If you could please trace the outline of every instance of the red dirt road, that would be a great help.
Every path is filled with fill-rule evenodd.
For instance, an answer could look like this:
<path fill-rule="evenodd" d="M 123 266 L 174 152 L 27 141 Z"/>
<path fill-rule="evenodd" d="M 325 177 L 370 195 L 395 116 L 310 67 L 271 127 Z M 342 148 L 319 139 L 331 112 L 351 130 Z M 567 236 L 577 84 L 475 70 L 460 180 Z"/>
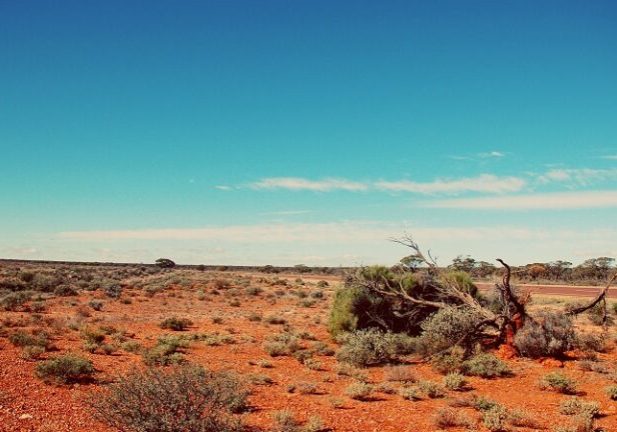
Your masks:
<path fill-rule="evenodd" d="M 588 298 L 595 297 L 604 286 L 581 286 L 559 285 L 548 285 L 526 284 L 516 284 L 517 287 L 530 290 L 533 294 L 577 297 Z M 477 282 L 476 284 L 480 290 L 486 291 L 490 289 L 494 286 L 494 283 L 484 282 Z M 617 290 L 609 290 L 608 297 L 613 299 L 617 299 Z"/>

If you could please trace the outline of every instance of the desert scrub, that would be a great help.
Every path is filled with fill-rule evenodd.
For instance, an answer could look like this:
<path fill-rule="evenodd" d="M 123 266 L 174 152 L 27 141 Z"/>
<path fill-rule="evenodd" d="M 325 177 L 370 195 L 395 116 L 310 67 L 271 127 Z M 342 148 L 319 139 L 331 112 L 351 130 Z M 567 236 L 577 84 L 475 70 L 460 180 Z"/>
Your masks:
<path fill-rule="evenodd" d="M 493 355 L 488 353 L 482 353 L 484 354 L 479 354 L 463 362 L 461 366 L 462 371 L 465 375 L 474 376 L 478 376 L 484 378 L 493 378 L 511 375 L 511 371 L 505 363 Z"/>
<path fill-rule="evenodd" d="M 271 340 L 265 342 L 263 345 L 264 350 L 272 357 L 283 356 L 288 356 L 292 355 L 301 349 L 298 338 L 294 335 L 290 333 L 284 332 L 270 338 Z"/>
<path fill-rule="evenodd" d="M 605 391 L 608 397 L 612 400 L 617 400 L 617 385 L 612 385 L 605 388 Z"/>
<path fill-rule="evenodd" d="M 463 415 L 452 408 L 445 407 L 439 409 L 434 415 L 433 422 L 435 426 L 441 429 L 452 427 L 466 426 L 472 423 Z"/>
<path fill-rule="evenodd" d="M 590 417 L 595 417 L 599 414 L 600 408 L 599 404 L 594 401 L 588 402 L 581 399 L 577 397 L 572 397 L 561 401 L 559 408 L 559 413 L 566 415 L 582 415 Z"/>
<path fill-rule="evenodd" d="M 268 315 L 262 320 L 268 324 L 279 325 L 283 325 L 287 323 L 286 319 L 276 315 Z"/>
<path fill-rule="evenodd" d="M 24 306 L 32 297 L 32 293 L 28 291 L 19 291 L 7 294 L 0 298 L 0 309 L 8 311 L 15 311 L 19 310 L 19 308 Z"/>
<path fill-rule="evenodd" d="M 501 432 L 507 430 L 508 411 L 501 405 L 496 405 L 490 409 L 483 412 L 482 416 L 482 420 L 483 424 L 489 431 L 494 432 Z"/>
<path fill-rule="evenodd" d="M 182 348 L 186 348 L 189 344 L 188 341 L 179 338 L 167 337 L 161 337 L 155 346 L 142 352 L 142 358 L 145 364 L 149 366 L 159 365 L 164 366 L 183 363 L 185 361 L 181 351 Z"/>
<path fill-rule="evenodd" d="M 551 372 L 553 373 L 546 374 L 540 381 L 539 385 L 541 389 L 546 390 L 550 390 L 565 394 L 575 394 L 577 390 L 576 387 L 576 382 L 572 379 L 559 372 Z"/>
<path fill-rule="evenodd" d="M 444 397 L 446 393 L 444 387 L 437 383 L 430 381 L 421 381 L 418 385 L 419 389 L 428 397 L 432 399 L 440 398 Z"/>
<path fill-rule="evenodd" d="M 51 347 L 49 336 L 45 333 L 41 333 L 34 335 L 28 333 L 22 330 L 19 330 L 9 335 L 9 341 L 15 346 L 24 348 L 30 346 L 35 346 L 40 347 L 46 350 Z"/>
<path fill-rule="evenodd" d="M 97 311 L 101 311 L 104 305 L 104 302 L 100 300 L 91 300 L 88 304 L 93 310 Z"/>
<path fill-rule="evenodd" d="M 402 397 L 407 400 L 415 401 L 420 400 L 422 399 L 420 390 L 416 387 L 407 386 L 400 388 L 398 394 Z"/>
<path fill-rule="evenodd" d="M 404 382 L 402 383 L 416 382 L 417 378 L 411 369 L 407 366 L 389 366 L 384 369 L 384 380 L 392 382 Z"/>
<path fill-rule="evenodd" d="M 537 313 L 534 317 L 533 321 L 527 320 L 524 326 L 515 334 L 514 344 L 521 354 L 530 358 L 547 357 L 558 357 L 563 355 L 567 351 L 575 347 L 577 339 L 572 321 L 569 316 L 544 310 Z"/>
<path fill-rule="evenodd" d="M 241 422 L 232 414 L 246 410 L 246 400 L 248 393 L 239 379 L 234 374 L 210 372 L 196 366 L 186 366 L 167 371 L 152 367 L 142 371 L 135 370 L 117 380 L 105 390 L 90 397 L 88 402 L 99 420 L 119 430 L 139 432 L 179 431 L 204 432 L 234 432 L 243 430 Z"/>
<path fill-rule="evenodd" d="M 168 329 L 176 331 L 183 331 L 193 324 L 191 320 L 185 318 L 171 317 L 166 319 L 159 324 L 159 327 L 163 329 Z"/>
<path fill-rule="evenodd" d="M 465 357 L 465 350 L 460 347 L 456 346 L 449 350 L 439 355 L 434 356 L 431 361 L 432 368 L 436 371 L 443 374 L 447 374 L 461 371 Z"/>
<path fill-rule="evenodd" d="M 455 372 L 449 374 L 444 377 L 443 382 L 444 385 L 447 389 L 455 391 L 463 391 L 468 389 L 468 382 L 464 375 L 459 373 Z"/>
<path fill-rule="evenodd" d="M 300 424 L 295 418 L 292 412 L 288 410 L 281 410 L 275 412 L 272 414 L 273 422 L 272 432 L 300 432 Z"/>
<path fill-rule="evenodd" d="M 372 385 L 362 382 L 356 382 L 349 385 L 345 390 L 345 394 L 352 399 L 356 400 L 365 401 L 370 400 L 374 389 Z"/>
<path fill-rule="evenodd" d="M 66 354 L 42 362 L 38 364 L 35 370 L 36 376 L 46 382 L 63 383 L 70 383 L 90 378 L 95 371 L 91 361 L 79 356 L 71 354 Z"/>
<path fill-rule="evenodd" d="M 341 349 L 337 352 L 336 357 L 338 361 L 352 364 L 353 366 L 363 367 L 397 361 L 400 355 L 409 354 L 410 337 L 400 334 L 384 333 L 374 329 L 361 330 L 339 336 L 338 341 L 342 343 Z"/>
<path fill-rule="evenodd" d="M 28 345 L 30 346 L 25 346 L 20 354 L 20 357 L 25 360 L 31 360 L 31 361 L 40 359 L 40 358 L 45 352 L 45 348 L 40 346 Z"/>

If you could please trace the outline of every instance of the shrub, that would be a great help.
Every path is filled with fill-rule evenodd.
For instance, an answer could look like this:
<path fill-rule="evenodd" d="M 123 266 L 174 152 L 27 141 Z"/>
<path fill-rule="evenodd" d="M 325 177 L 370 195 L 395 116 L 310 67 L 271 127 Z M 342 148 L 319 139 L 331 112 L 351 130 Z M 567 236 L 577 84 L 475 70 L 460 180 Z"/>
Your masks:
<path fill-rule="evenodd" d="M 89 305 L 93 310 L 98 311 L 102 310 L 104 304 L 105 303 L 99 300 L 91 300 L 89 303 Z"/>
<path fill-rule="evenodd" d="M 12 292 L 6 295 L 0 299 L 0 308 L 7 311 L 15 311 L 29 301 L 32 297 L 32 293 L 28 291 L 19 291 L 17 292 Z"/>
<path fill-rule="evenodd" d="M 24 347 L 20 356 L 24 359 L 27 360 L 36 360 L 40 358 L 45 351 L 45 348 L 40 346 L 33 345 L 29 345 Z"/>
<path fill-rule="evenodd" d="M 295 353 L 301 349 L 301 347 L 296 336 L 292 335 L 288 333 L 284 333 L 277 335 L 271 340 L 264 343 L 263 346 L 264 350 L 272 357 L 283 356 L 287 356 L 291 355 Z"/>
<path fill-rule="evenodd" d="M 484 425 L 489 431 L 494 432 L 501 432 L 507 430 L 506 423 L 508 416 L 507 410 L 503 407 L 499 405 L 496 405 L 482 414 L 482 420 Z"/>
<path fill-rule="evenodd" d="M 345 393 L 351 398 L 357 400 L 365 401 L 370 399 L 373 392 L 373 386 L 369 384 L 362 382 L 356 382 L 351 384 L 345 389 Z"/>
<path fill-rule="evenodd" d="M 166 365 L 179 364 L 184 362 L 184 358 L 180 351 L 180 349 L 188 346 L 188 343 L 179 339 L 165 338 L 160 338 L 155 346 L 142 352 L 142 357 L 145 364 L 149 366 L 159 365 L 166 366 Z"/>
<path fill-rule="evenodd" d="M 549 311 L 541 311 L 534 317 L 534 321 L 528 320 L 522 328 L 515 334 L 514 344 L 522 355 L 533 358 L 544 357 L 556 357 L 561 356 L 567 351 L 573 348 L 576 342 L 576 335 L 572 321 L 567 315 L 554 313 Z"/>
<path fill-rule="evenodd" d="M 386 381 L 401 382 L 416 382 L 417 378 L 410 368 L 406 366 L 391 366 L 384 369 L 384 377 Z"/>
<path fill-rule="evenodd" d="M 402 334 L 384 333 L 374 329 L 368 329 L 346 334 L 338 339 L 344 344 L 336 354 L 337 360 L 359 366 L 367 366 L 396 361 L 401 354 L 408 354 L 411 338 Z"/>
<path fill-rule="evenodd" d="M 461 391 L 465 390 L 468 386 L 468 382 L 466 378 L 460 373 L 455 372 L 449 374 L 445 376 L 443 381 L 444 385 L 447 389 L 457 391 Z"/>
<path fill-rule="evenodd" d="M 184 318 L 171 317 L 166 319 L 159 324 L 159 327 L 163 329 L 170 329 L 176 331 L 183 331 L 193 324 L 191 320 Z"/>
<path fill-rule="evenodd" d="M 25 348 L 25 347 L 34 346 L 41 347 L 47 350 L 50 346 L 50 342 L 47 333 L 40 333 L 36 335 L 32 335 L 21 330 L 9 335 L 9 341 L 15 346 Z"/>
<path fill-rule="evenodd" d="M 420 348 L 423 353 L 428 354 L 437 353 L 453 346 L 460 342 L 464 337 L 472 331 L 481 320 L 481 318 L 476 312 L 469 308 L 465 307 L 444 307 L 432 315 L 422 322 L 421 327 L 423 331 L 420 340 Z"/>
<path fill-rule="evenodd" d="M 94 368 L 90 360 L 71 354 L 67 354 L 39 363 L 36 368 L 36 376 L 47 382 L 66 383 L 71 383 L 91 377 L 94 372 Z"/>
<path fill-rule="evenodd" d="M 419 386 L 420 390 L 428 397 L 432 399 L 445 397 L 445 390 L 440 384 L 430 381 L 420 381 Z"/>
<path fill-rule="evenodd" d="M 414 400 L 412 401 L 420 400 L 421 398 L 419 389 L 416 387 L 402 387 L 399 391 L 399 395 L 403 397 L 404 399 L 409 400 Z"/>
<path fill-rule="evenodd" d="M 65 284 L 57 286 L 54 290 L 54 295 L 62 297 L 76 296 L 78 294 L 77 290 L 73 287 L 69 285 L 63 285 Z"/>
<path fill-rule="evenodd" d="M 433 369 L 442 374 L 447 374 L 461 371 L 463 366 L 465 351 L 462 347 L 454 347 L 448 351 L 434 357 L 431 362 Z"/>
<path fill-rule="evenodd" d="M 576 341 L 576 347 L 584 351 L 593 352 L 605 352 L 609 350 L 607 338 L 600 334 L 588 333 L 578 334 Z"/>
<path fill-rule="evenodd" d="M 607 387 L 606 387 L 605 391 L 609 398 L 613 400 L 617 400 L 617 385 L 612 385 Z"/>
<path fill-rule="evenodd" d="M 274 423 L 272 430 L 272 432 L 299 432 L 299 423 L 296 421 L 292 412 L 288 410 L 275 411 L 272 415 Z"/>
<path fill-rule="evenodd" d="M 195 366 L 187 366 L 168 371 L 152 368 L 141 371 L 135 370 L 122 377 L 103 392 L 93 395 L 88 401 L 98 419 L 116 429 L 137 432 L 180 431 L 203 432 L 229 432 L 242 430 L 242 424 L 230 414 L 246 409 L 247 392 L 235 375 L 210 372 Z"/>
<path fill-rule="evenodd" d="M 505 363 L 493 355 L 488 353 L 482 353 L 484 354 L 479 354 L 467 360 L 462 363 L 462 371 L 465 375 L 474 376 L 479 376 L 485 378 L 492 378 L 510 375 L 511 371 Z"/>
<path fill-rule="evenodd" d="M 560 413 L 566 415 L 582 415 L 591 417 L 595 417 L 599 414 L 600 408 L 598 402 L 588 402 L 584 401 L 577 397 L 571 397 L 561 402 L 559 408 Z"/>
<path fill-rule="evenodd" d="M 558 372 L 553 372 L 546 375 L 541 379 L 540 384 L 540 388 L 544 390 L 551 390 L 566 394 L 572 394 L 576 393 L 576 382 L 572 379 Z"/>
<path fill-rule="evenodd" d="M 469 424 L 469 421 L 455 410 L 451 408 L 441 408 L 435 413 L 434 418 L 434 422 L 435 426 L 439 428 L 443 428 L 465 426 Z"/>

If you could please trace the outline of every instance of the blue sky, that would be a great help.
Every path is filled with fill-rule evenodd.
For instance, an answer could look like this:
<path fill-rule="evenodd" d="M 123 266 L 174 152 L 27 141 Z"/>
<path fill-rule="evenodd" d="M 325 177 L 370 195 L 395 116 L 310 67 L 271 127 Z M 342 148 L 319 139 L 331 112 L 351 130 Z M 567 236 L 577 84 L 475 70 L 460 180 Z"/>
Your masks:
<path fill-rule="evenodd" d="M 184 263 L 349 265 L 394 262 L 408 252 L 387 239 L 409 233 L 446 264 L 459 253 L 490 261 L 500 257 L 515 263 L 564 259 L 577 262 L 593 256 L 617 256 L 617 7 L 613 1 L 424 2 L 268 1 L 43 1 L 13 2 L 0 0 L 0 147 L 3 163 L 0 184 L 0 253 L 1 257 L 149 262 L 163 255 Z"/>

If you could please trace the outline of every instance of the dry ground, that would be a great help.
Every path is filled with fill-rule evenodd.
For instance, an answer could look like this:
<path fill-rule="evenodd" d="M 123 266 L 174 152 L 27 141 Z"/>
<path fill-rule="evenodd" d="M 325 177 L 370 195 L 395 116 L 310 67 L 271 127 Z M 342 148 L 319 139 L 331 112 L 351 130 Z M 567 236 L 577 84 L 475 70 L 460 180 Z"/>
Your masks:
<path fill-rule="evenodd" d="M 553 431 L 556 426 L 569 424 L 570 417 L 559 414 L 559 404 L 566 396 L 538 388 L 541 376 L 558 369 L 577 381 L 580 397 L 600 402 L 602 416 L 596 423 L 608 431 L 617 429 L 616 402 L 611 401 L 604 392 L 605 387 L 613 383 L 617 352 L 598 354 L 598 372 L 580 370 L 581 359 L 576 357 L 564 362 L 511 359 L 507 361 L 514 373 L 513 377 L 494 379 L 470 378 L 471 389 L 465 393 L 449 391 L 441 398 L 410 401 L 388 390 L 401 388 L 401 383 L 385 381 L 391 370 L 387 367 L 375 367 L 363 370 L 372 384 L 387 383 L 370 401 L 353 400 L 345 394 L 345 389 L 356 380 L 337 373 L 338 364 L 334 356 L 316 355 L 310 367 L 289 356 L 270 357 L 264 348 L 264 342 L 285 330 L 303 334 L 302 344 L 309 347 L 318 340 L 336 349 L 326 330 L 329 309 L 338 281 L 334 277 L 295 275 L 266 275 L 258 273 L 202 272 L 184 270 L 146 277 L 151 286 L 160 285 L 160 290 L 147 290 L 143 280 L 136 279 L 129 281 L 119 300 L 108 299 L 101 290 L 80 292 L 78 296 L 46 298 L 44 311 L 0 312 L 0 431 L 101 432 L 112 430 L 94 420 L 83 401 L 84 395 L 95 392 L 106 383 L 135 366 L 143 366 L 142 355 L 121 349 L 107 356 L 99 350 L 93 353 L 84 350 L 81 329 L 106 327 L 117 332 L 107 336 L 108 341 L 120 345 L 133 341 L 144 347 L 151 347 L 162 334 L 178 335 L 207 334 L 213 342 L 220 336 L 218 344 L 210 345 L 204 340 L 193 341 L 184 352 L 185 359 L 211 369 L 236 371 L 252 382 L 251 411 L 243 416 L 247 424 L 259 430 L 268 430 L 272 424 L 272 413 L 286 408 L 303 422 L 311 416 L 319 416 L 327 427 L 335 431 L 375 431 L 386 432 L 439 430 L 434 421 L 437 410 L 450 405 L 454 399 L 474 394 L 492 399 L 511 409 L 520 409 L 538 424 L 534 427 L 509 427 L 517 431 L 544 430 Z M 69 385 L 47 385 L 35 377 L 36 361 L 23 358 L 22 350 L 9 342 L 8 335 L 19 330 L 31 331 L 42 328 L 51 334 L 55 350 L 43 354 L 42 360 L 67 352 L 77 353 L 92 360 L 97 370 L 94 382 Z M 441 382 L 444 378 L 426 365 L 410 362 L 406 367 L 419 379 Z M 188 318 L 194 323 L 185 331 L 178 332 L 160 329 L 159 324 L 168 317 Z M 480 414 L 471 408 L 455 408 L 472 422 L 469 428 L 447 428 L 453 431 L 471 430 L 486 431 L 480 420 Z M 104 302 L 101 311 L 94 311 L 88 304 L 92 299 Z M 561 300 L 548 298 L 534 307 L 554 306 Z M 286 324 L 270 324 L 269 317 L 282 318 Z M 318 287 L 319 280 L 328 280 L 328 286 Z M 598 332 L 581 318 L 581 325 Z M 310 389 L 309 394 L 302 394 L 301 389 Z"/>

